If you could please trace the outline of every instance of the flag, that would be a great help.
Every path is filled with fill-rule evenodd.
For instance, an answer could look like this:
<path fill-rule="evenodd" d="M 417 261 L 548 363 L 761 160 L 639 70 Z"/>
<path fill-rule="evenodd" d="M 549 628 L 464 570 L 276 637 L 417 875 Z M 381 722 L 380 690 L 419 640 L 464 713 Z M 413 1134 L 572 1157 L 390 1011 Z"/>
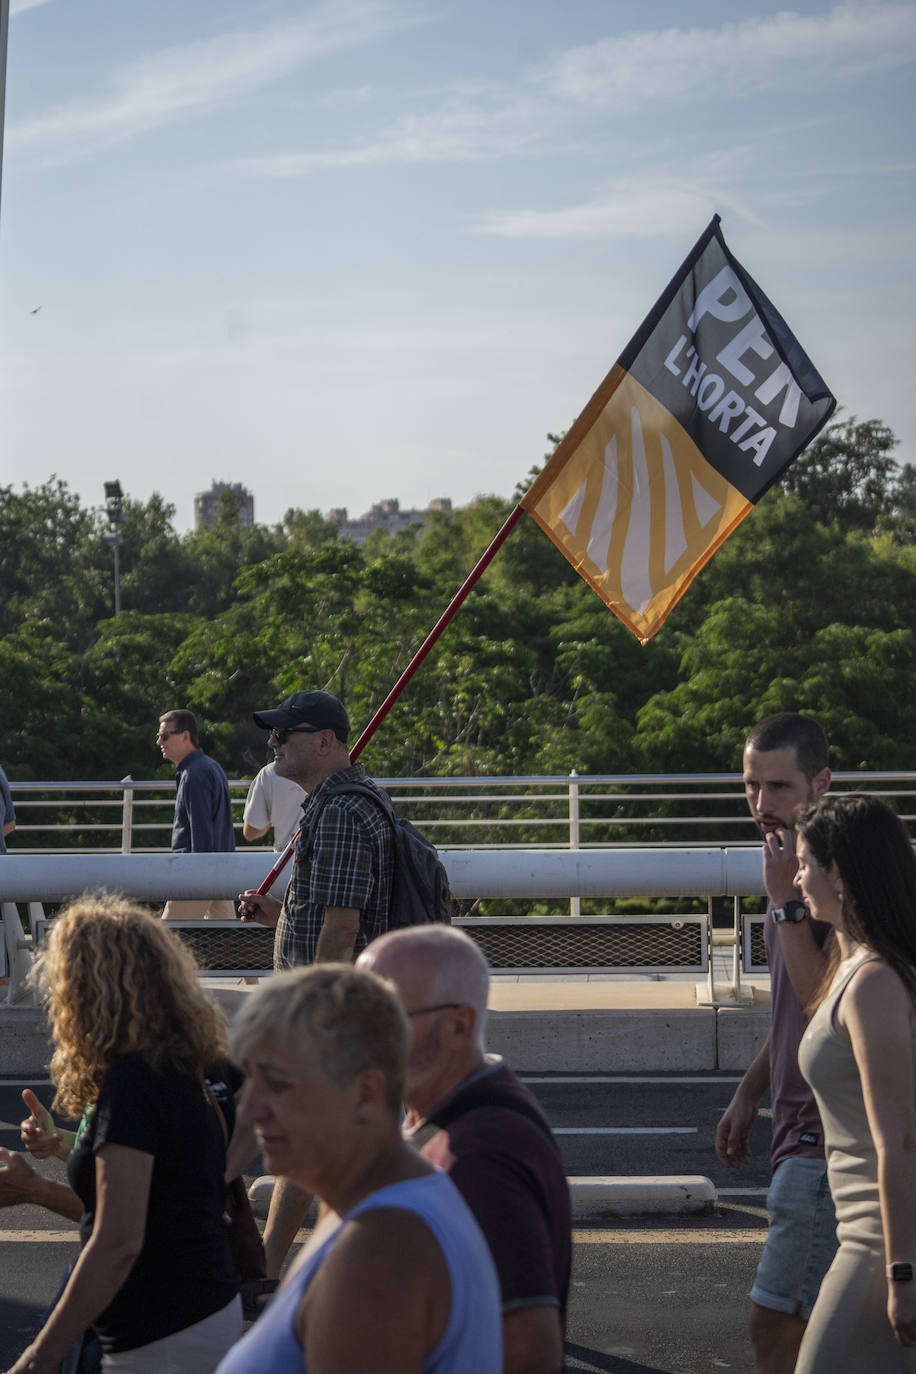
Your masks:
<path fill-rule="evenodd" d="M 710 557 L 829 419 L 837 402 L 777 311 L 726 247 L 716 215 L 639 330 L 520 502 L 577 570 L 643 644 L 649 640 Z"/>

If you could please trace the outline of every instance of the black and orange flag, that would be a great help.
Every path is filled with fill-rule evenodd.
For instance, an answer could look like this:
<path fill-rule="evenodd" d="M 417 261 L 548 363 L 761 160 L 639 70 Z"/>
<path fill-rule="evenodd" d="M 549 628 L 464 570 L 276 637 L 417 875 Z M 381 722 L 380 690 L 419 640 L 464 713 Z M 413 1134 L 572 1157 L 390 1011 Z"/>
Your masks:
<path fill-rule="evenodd" d="M 705 563 L 828 420 L 837 402 L 776 309 L 728 250 L 716 215 L 662 296 L 520 503 L 612 610 L 644 644 L 654 634 Z"/>

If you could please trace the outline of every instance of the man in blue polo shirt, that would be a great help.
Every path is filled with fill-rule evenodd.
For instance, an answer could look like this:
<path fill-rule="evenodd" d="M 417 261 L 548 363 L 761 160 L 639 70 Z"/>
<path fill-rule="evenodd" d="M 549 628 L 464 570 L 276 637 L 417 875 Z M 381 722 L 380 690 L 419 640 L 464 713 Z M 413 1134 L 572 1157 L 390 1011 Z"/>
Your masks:
<path fill-rule="evenodd" d="M 0 767 L 0 855 L 6 852 L 6 837 L 16 829 L 16 818 L 8 781 L 4 770 Z"/>
<path fill-rule="evenodd" d="M 160 716 L 157 741 L 163 757 L 176 766 L 177 785 L 171 849 L 175 852 L 209 853 L 234 851 L 235 845 L 228 781 L 222 768 L 199 748 L 196 717 L 188 709 L 175 709 Z M 169 900 L 162 913 L 163 919 L 235 919 L 235 904 L 230 900 Z"/>

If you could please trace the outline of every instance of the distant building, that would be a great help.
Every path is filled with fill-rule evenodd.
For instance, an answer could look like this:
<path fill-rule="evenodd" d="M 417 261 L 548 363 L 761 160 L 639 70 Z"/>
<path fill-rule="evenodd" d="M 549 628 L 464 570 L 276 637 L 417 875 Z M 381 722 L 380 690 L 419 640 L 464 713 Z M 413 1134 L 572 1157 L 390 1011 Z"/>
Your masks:
<path fill-rule="evenodd" d="M 194 504 L 194 521 L 196 529 L 213 526 L 218 514 L 223 493 L 230 492 L 238 501 L 238 524 L 242 527 L 251 527 L 254 523 L 254 498 L 241 483 L 218 482 L 214 480 L 209 491 L 195 495 Z"/>
<path fill-rule="evenodd" d="M 414 524 L 426 525 L 430 513 L 436 511 L 447 513 L 452 509 L 451 501 L 445 497 L 431 501 L 425 510 L 418 509 L 400 510 L 398 499 L 392 498 L 374 504 L 369 511 L 356 520 L 349 520 L 347 508 L 336 508 L 327 512 L 325 519 L 335 524 L 340 538 L 360 545 L 375 531 L 382 530 L 392 536 Z"/>

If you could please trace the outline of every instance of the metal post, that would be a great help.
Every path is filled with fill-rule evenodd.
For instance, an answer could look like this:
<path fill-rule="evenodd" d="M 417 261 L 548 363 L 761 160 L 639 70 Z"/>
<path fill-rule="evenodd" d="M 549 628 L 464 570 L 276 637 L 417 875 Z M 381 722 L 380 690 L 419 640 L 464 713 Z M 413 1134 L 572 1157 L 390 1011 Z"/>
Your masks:
<path fill-rule="evenodd" d="M 115 616 L 119 616 L 121 609 L 120 580 L 120 567 L 119 544 L 115 542 L 114 547 L 114 610 Z"/>
<path fill-rule="evenodd" d="M 128 854 L 132 852 L 132 825 L 134 796 L 132 787 L 125 786 L 122 801 L 122 838 L 121 853 Z M 127 784 L 132 782 L 132 775 L 127 775 L 121 782 Z"/>
<path fill-rule="evenodd" d="M 579 788 L 577 771 L 572 769 L 569 776 L 569 850 L 578 850 L 580 846 L 580 799 Z M 573 895 L 570 899 L 570 917 L 577 917 L 581 915 L 581 898 Z"/>
<path fill-rule="evenodd" d="M 740 1003 L 742 999 L 741 974 L 741 941 L 742 919 L 742 900 L 740 896 L 735 896 L 733 900 L 734 914 L 734 941 L 732 967 L 733 967 L 732 979 L 733 995 L 736 1002 Z"/>

